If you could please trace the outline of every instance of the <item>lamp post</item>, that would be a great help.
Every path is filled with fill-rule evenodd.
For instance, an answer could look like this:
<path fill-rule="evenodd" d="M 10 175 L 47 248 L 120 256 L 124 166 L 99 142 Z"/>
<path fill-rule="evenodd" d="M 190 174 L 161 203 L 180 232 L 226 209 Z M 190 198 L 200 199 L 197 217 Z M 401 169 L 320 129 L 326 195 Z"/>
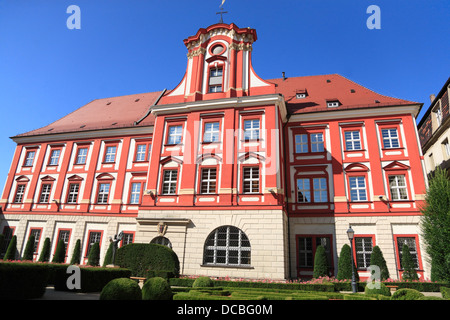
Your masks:
<path fill-rule="evenodd" d="M 351 254 L 352 272 L 352 281 L 351 279 L 352 292 L 355 293 L 357 292 L 357 287 L 355 275 L 354 261 L 353 256 L 353 246 L 354 230 L 353 230 L 350 225 L 349 228 L 347 231 L 348 238 L 350 242 L 351 246 Z"/>

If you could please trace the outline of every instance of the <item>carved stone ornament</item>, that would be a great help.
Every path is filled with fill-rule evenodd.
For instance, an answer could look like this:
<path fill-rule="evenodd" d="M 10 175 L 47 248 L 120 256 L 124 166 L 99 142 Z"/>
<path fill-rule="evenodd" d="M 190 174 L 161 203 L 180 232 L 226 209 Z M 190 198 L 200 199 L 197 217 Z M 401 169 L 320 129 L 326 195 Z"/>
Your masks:
<path fill-rule="evenodd" d="M 159 224 L 158 222 L 157 228 L 157 232 L 159 236 L 164 236 L 166 232 L 167 228 L 167 224 L 166 224 L 162 222 L 160 222 Z"/>

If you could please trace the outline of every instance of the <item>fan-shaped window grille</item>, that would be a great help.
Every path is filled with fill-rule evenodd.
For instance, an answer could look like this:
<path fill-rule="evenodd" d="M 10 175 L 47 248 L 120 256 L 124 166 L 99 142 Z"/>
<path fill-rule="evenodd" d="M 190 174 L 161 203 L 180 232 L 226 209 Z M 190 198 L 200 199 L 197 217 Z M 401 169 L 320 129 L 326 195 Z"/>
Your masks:
<path fill-rule="evenodd" d="M 163 245 L 168 247 L 171 248 L 172 248 L 172 245 L 169 239 L 165 237 L 161 236 L 160 236 L 153 239 L 152 239 L 150 243 Z"/>
<path fill-rule="evenodd" d="M 216 229 L 210 234 L 206 240 L 204 248 L 204 256 L 203 261 L 204 265 L 231 266 L 250 266 L 251 259 L 251 249 L 249 239 L 242 230 L 232 226 L 223 226 Z"/>

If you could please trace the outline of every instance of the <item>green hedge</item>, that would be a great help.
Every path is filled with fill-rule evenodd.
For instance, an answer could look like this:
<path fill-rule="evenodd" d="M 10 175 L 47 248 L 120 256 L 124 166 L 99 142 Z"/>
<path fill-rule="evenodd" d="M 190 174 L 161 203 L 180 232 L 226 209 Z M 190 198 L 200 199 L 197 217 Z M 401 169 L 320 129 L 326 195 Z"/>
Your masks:
<path fill-rule="evenodd" d="M 39 298 L 43 296 L 45 292 L 49 275 L 49 270 L 46 264 L 28 263 L 0 262 L 0 299 L 26 299 Z"/>
<path fill-rule="evenodd" d="M 80 289 L 76 289 L 70 290 L 67 286 L 67 279 L 72 276 L 72 273 L 67 273 L 67 268 L 69 265 L 64 265 L 54 268 L 54 279 L 53 283 L 56 291 L 62 291 L 91 292 L 101 292 L 104 286 L 113 279 L 120 278 L 129 278 L 131 275 L 131 271 L 127 269 L 121 268 L 86 267 L 80 265 Z"/>
<path fill-rule="evenodd" d="M 155 244 L 132 243 L 124 246 L 117 250 L 116 259 L 115 263 L 120 266 L 131 270 L 133 276 L 147 277 L 148 278 L 156 276 L 162 276 L 159 274 L 154 274 L 159 272 L 168 273 L 167 276 L 171 276 L 178 277 L 180 268 L 178 257 L 174 251 L 166 246 Z"/>

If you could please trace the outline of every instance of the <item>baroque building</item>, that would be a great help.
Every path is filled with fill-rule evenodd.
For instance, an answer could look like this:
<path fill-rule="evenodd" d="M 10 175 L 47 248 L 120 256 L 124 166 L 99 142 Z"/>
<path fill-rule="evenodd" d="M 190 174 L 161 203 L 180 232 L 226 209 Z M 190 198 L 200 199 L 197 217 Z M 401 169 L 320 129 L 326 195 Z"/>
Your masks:
<path fill-rule="evenodd" d="M 321 244 L 327 253 L 331 275 L 336 275 L 338 257 L 343 244 L 349 244 L 346 232 L 350 224 L 355 232 L 353 252 L 361 278 L 367 277 L 372 248 L 376 245 L 382 249 L 392 278 L 401 278 L 401 248 L 405 242 L 410 248 L 420 275 L 429 278 L 420 231 L 420 209 L 426 189 L 424 165 L 415 120 L 422 104 L 378 94 L 338 74 L 272 79 L 261 79 L 252 67 L 252 47 L 257 38 L 256 30 L 222 22 L 202 29 L 183 41 L 187 49 L 187 64 L 184 77 L 174 89 L 95 100 L 45 127 L 12 137 L 17 145 L 1 200 L 0 231 L 6 236 L 2 253 L 12 235 L 17 235 L 19 254 L 23 252 L 28 236 L 36 235 L 35 251 L 37 256 L 46 237 L 52 240 L 52 255 L 59 239 L 65 240 L 68 262 L 77 239 L 81 240 L 84 263 L 93 243 L 100 242 L 102 260 L 109 245 L 109 239 L 120 232 L 125 234 L 120 246 L 133 242 L 168 245 L 179 255 L 181 274 L 279 279 L 312 277 L 315 250 Z"/>

